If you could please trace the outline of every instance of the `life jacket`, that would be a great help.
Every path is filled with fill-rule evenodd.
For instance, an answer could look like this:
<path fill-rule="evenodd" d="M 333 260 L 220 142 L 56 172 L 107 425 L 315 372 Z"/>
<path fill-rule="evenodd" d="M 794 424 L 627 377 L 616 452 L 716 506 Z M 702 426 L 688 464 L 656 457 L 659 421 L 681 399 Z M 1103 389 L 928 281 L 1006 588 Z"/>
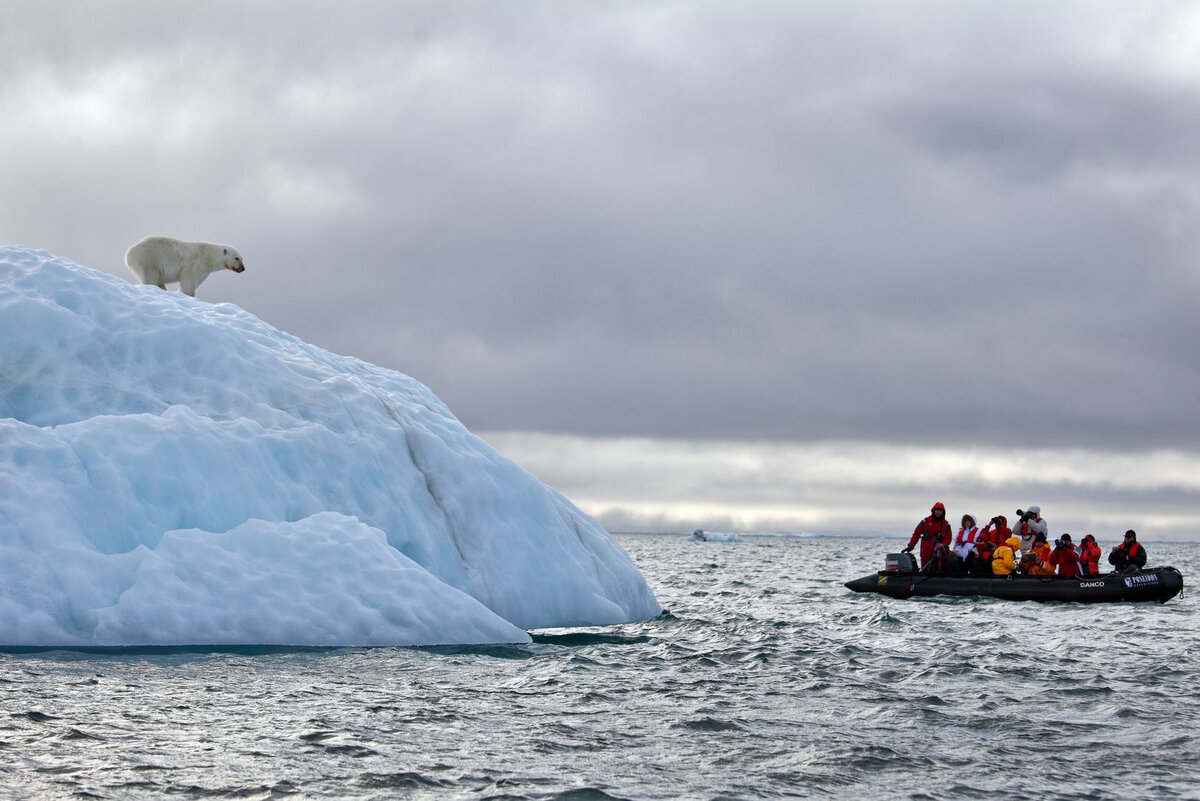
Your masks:
<path fill-rule="evenodd" d="M 1088 575 L 1094 575 L 1099 573 L 1099 561 L 1103 554 L 1102 550 L 1093 538 L 1092 540 L 1083 540 L 1079 547 L 1079 553 L 1081 568 L 1081 572 Z"/>
<path fill-rule="evenodd" d="M 1135 539 L 1131 544 L 1122 543 L 1114 548 L 1113 553 L 1108 562 L 1118 569 L 1126 569 L 1130 567 L 1140 567 L 1139 560 L 1143 565 L 1146 560 L 1145 551 Z"/>
<path fill-rule="evenodd" d="M 976 526 L 969 529 L 960 528 L 958 532 L 954 547 L 954 551 L 961 559 L 966 559 L 973 549 L 979 537 L 979 528 Z"/>
<path fill-rule="evenodd" d="M 1013 532 L 1007 527 L 1007 519 L 1003 516 L 999 516 L 1000 523 L 996 524 L 989 522 L 986 527 L 988 537 L 994 546 L 998 547 L 1004 544 L 1008 538 L 1012 536 Z"/>
<path fill-rule="evenodd" d="M 1013 534 L 1017 536 L 1021 539 L 1021 551 L 1026 552 L 1033 547 L 1034 536 L 1038 533 L 1047 533 L 1047 528 L 1043 519 L 1039 517 L 1029 520 L 1019 520 L 1016 526 L 1013 530 Z"/>
<path fill-rule="evenodd" d="M 1050 557 L 1051 553 L 1049 544 L 1044 542 L 1042 544 L 1033 546 L 1033 551 L 1037 556 L 1037 563 L 1031 572 L 1036 576 L 1054 576 L 1054 568 L 1050 566 Z"/>
<path fill-rule="evenodd" d="M 933 540 L 936 542 L 944 542 L 946 536 L 952 532 L 949 523 L 943 519 L 939 520 L 931 515 L 922 522 L 920 540 Z"/>

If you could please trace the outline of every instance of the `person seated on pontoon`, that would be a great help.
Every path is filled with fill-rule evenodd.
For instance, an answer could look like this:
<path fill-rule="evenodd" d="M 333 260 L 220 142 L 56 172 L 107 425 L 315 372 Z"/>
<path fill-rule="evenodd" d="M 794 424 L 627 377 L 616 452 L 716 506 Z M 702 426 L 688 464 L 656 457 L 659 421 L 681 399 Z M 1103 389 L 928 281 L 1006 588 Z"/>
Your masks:
<path fill-rule="evenodd" d="M 1048 563 L 1051 555 L 1051 549 L 1047 542 L 1046 534 L 1039 533 L 1035 534 L 1032 547 L 1022 555 L 1021 564 L 1022 571 L 1032 576 L 1054 576 L 1054 568 Z"/>
<path fill-rule="evenodd" d="M 1117 572 L 1122 572 L 1144 568 L 1146 561 L 1146 550 L 1137 542 L 1136 531 L 1129 530 L 1125 533 L 1123 542 L 1113 548 L 1109 555 L 1108 560 Z"/>
<path fill-rule="evenodd" d="M 928 562 L 922 566 L 920 572 L 933 575 L 956 575 L 961 573 L 961 562 L 947 544 L 939 542 L 934 547 Z"/>
<path fill-rule="evenodd" d="M 1015 553 L 1021 543 L 1019 537 L 1013 536 L 995 549 L 992 561 L 992 574 L 1003 576 L 1011 575 L 1016 569 Z"/>
<path fill-rule="evenodd" d="M 967 560 L 967 571 L 972 575 L 988 576 L 993 574 L 993 560 L 996 547 L 988 537 L 981 534 L 975 543 L 974 551 Z"/>
<path fill-rule="evenodd" d="M 975 516 L 969 514 L 964 514 L 953 547 L 954 553 L 965 563 L 974 551 L 974 547 L 980 536 L 980 530 L 976 524 Z"/>

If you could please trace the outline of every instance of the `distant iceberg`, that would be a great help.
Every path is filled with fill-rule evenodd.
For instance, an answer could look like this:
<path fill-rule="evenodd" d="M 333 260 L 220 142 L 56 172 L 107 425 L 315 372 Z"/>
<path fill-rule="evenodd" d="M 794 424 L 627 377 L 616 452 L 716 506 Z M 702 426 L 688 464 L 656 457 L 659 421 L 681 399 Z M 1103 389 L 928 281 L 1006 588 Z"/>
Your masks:
<path fill-rule="evenodd" d="M 172 292 L 138 286 L 39 251 L 0 246 L 0 646 L 266 645 L 409 645 L 528 642 L 527 628 L 607 625 L 652 617 L 662 611 L 639 571 L 606 531 L 571 503 L 470 433 L 426 387 L 405 375 L 307 345 L 230 304 L 212 305 Z"/>
<path fill-rule="evenodd" d="M 697 529 L 688 537 L 689 541 L 706 542 L 739 543 L 745 542 L 740 535 L 729 532 L 721 532 L 705 531 L 701 529 Z"/>

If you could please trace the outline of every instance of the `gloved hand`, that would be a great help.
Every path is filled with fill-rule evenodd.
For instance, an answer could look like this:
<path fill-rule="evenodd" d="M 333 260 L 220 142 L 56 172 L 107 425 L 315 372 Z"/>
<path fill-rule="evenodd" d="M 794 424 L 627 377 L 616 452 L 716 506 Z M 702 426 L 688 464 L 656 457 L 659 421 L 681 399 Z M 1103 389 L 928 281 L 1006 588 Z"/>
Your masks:
<path fill-rule="evenodd" d="M 902 553 L 912 553 L 913 549 L 913 547 L 912 546 L 908 546 L 902 549 Z"/>

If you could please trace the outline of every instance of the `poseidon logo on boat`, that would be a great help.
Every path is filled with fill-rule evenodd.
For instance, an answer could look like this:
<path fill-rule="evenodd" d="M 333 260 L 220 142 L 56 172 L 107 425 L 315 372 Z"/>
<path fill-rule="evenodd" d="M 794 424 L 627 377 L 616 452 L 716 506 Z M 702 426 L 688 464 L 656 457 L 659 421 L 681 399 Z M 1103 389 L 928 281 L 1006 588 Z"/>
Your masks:
<path fill-rule="evenodd" d="M 1149 584 L 1158 582 L 1158 574 L 1149 574 L 1147 575 L 1140 575 L 1130 576 L 1125 578 L 1125 583 L 1127 587 L 1133 587 L 1139 585 Z"/>

